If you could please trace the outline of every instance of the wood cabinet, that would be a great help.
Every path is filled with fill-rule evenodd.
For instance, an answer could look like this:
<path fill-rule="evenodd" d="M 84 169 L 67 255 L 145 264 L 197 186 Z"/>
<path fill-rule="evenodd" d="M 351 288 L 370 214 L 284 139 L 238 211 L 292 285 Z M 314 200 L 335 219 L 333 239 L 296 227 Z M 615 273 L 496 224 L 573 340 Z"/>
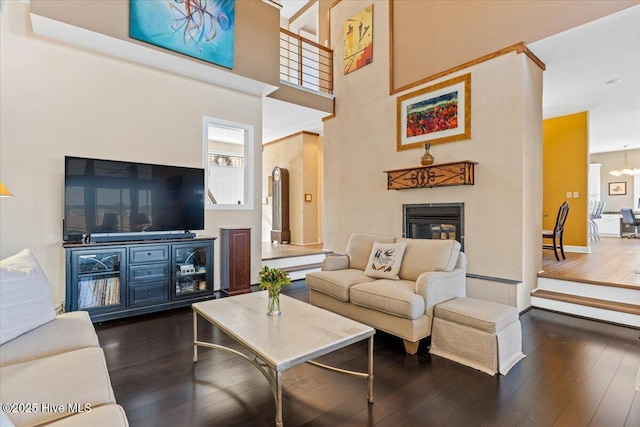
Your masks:
<path fill-rule="evenodd" d="M 87 310 L 94 322 L 120 318 L 190 305 L 194 302 L 214 298 L 214 278 L 213 263 L 215 238 L 198 237 L 193 239 L 108 243 L 80 244 L 64 244 L 66 267 L 66 290 L 65 311 Z"/>
<path fill-rule="evenodd" d="M 221 243 L 220 242 L 221 258 L 221 291 L 228 295 L 235 295 L 251 292 L 251 228 L 236 228 L 230 227 L 220 229 Z"/>

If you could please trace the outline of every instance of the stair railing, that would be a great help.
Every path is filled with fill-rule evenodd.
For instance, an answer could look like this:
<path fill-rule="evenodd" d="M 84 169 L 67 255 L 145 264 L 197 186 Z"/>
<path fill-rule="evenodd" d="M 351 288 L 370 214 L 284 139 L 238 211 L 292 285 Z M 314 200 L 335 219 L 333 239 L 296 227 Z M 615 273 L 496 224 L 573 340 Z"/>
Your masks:
<path fill-rule="evenodd" d="M 288 30 L 280 28 L 280 80 L 294 84 L 315 91 L 328 94 L 333 94 L 333 51 L 330 49 L 312 41 L 304 38 Z"/>

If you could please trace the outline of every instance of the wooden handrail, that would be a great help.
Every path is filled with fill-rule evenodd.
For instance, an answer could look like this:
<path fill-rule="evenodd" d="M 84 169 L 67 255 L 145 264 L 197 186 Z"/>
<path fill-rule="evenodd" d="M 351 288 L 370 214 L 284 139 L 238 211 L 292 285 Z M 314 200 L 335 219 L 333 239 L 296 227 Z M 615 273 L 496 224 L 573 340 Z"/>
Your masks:
<path fill-rule="evenodd" d="M 300 41 L 313 46 L 320 49 L 332 54 L 333 52 L 332 50 L 324 46 L 312 41 L 292 32 L 283 28 L 280 28 L 281 33 L 283 33 L 289 36 L 297 39 Z"/>

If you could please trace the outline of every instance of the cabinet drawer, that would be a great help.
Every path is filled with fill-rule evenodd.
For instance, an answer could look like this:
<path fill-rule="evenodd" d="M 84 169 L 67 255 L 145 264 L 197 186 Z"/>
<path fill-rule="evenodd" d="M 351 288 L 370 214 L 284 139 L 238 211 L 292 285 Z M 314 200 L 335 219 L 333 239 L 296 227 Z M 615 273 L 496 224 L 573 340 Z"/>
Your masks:
<path fill-rule="evenodd" d="M 169 277 L 169 267 L 168 263 L 160 263 L 156 264 L 138 265 L 133 265 L 129 267 L 129 280 L 130 282 L 168 279 Z"/>
<path fill-rule="evenodd" d="M 152 283 L 141 285 L 130 285 L 129 290 L 129 298 L 130 306 L 141 306 L 168 302 L 168 282 L 161 283 Z"/>
<path fill-rule="evenodd" d="M 129 258 L 131 263 L 139 263 L 161 261 L 165 261 L 169 259 L 169 249 L 168 245 L 163 245 L 159 246 L 151 246 L 135 248 L 131 248 Z"/>

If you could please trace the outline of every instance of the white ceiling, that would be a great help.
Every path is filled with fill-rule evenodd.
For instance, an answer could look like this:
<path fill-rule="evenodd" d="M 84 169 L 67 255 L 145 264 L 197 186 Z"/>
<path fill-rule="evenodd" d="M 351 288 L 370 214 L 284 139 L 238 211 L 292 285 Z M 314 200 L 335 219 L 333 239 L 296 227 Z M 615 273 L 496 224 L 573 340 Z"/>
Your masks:
<path fill-rule="evenodd" d="M 590 152 L 595 153 L 623 150 L 625 144 L 629 149 L 640 148 L 640 5 L 622 11 L 528 45 L 529 49 L 545 63 L 543 98 L 543 118 L 551 118 L 585 111 L 589 112 L 589 130 Z M 620 80 L 612 85 L 606 82 Z"/>
<path fill-rule="evenodd" d="M 264 144 L 302 131 L 307 131 L 317 133 L 323 136 L 323 127 L 322 118 L 328 116 L 329 113 L 265 97 L 263 100 L 263 115 L 262 140 Z"/>
<path fill-rule="evenodd" d="M 307 4 L 310 0 L 279 0 L 282 5 L 281 13 L 279 14 L 287 19 L 291 18 L 295 14 Z"/>
<path fill-rule="evenodd" d="M 626 144 L 629 149 L 640 148 L 640 6 L 636 6 L 528 45 L 529 49 L 545 63 L 543 98 L 543 118 L 549 118 L 586 111 L 589 112 L 590 153 L 621 151 Z M 322 118 L 327 114 L 321 112 L 266 98 L 263 121 L 263 141 L 268 142 L 304 130 L 322 134 Z M 283 6 L 281 14 L 288 18 L 308 2 L 301 0 L 282 0 Z M 606 85 L 606 81 L 620 79 L 619 83 Z"/>

